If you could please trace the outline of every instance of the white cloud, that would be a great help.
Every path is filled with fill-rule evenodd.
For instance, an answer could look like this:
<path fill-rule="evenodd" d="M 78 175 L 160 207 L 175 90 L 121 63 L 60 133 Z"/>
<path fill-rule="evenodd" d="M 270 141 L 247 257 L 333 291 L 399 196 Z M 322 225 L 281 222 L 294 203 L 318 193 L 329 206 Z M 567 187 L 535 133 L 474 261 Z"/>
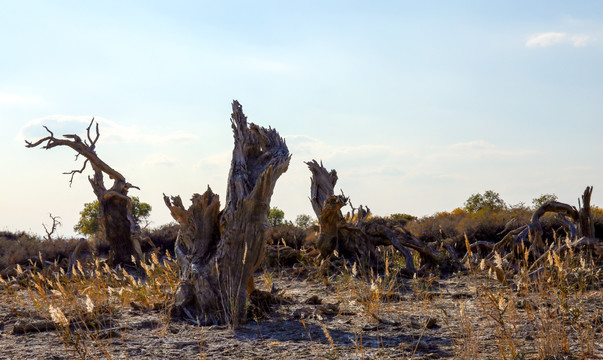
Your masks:
<path fill-rule="evenodd" d="M 425 157 L 432 160 L 456 158 L 471 158 L 475 159 L 480 158 L 520 158 L 533 155 L 537 153 L 535 150 L 527 148 L 522 149 L 518 148 L 501 148 L 495 145 L 482 140 L 477 140 L 473 141 L 452 144 L 440 149 L 436 149 L 432 154 Z"/>
<path fill-rule="evenodd" d="M 476 140 L 476 141 L 457 143 L 453 144 L 448 147 L 451 149 L 481 149 L 492 148 L 495 146 L 492 144 L 490 144 L 483 140 Z"/>
<path fill-rule="evenodd" d="M 591 37 L 587 35 L 575 35 L 570 38 L 570 40 L 575 47 L 582 47 L 593 41 L 592 37 Z"/>
<path fill-rule="evenodd" d="M 338 146 L 323 141 L 306 135 L 287 135 L 285 138 L 290 150 L 294 155 L 303 157 L 305 162 L 313 159 L 318 160 L 327 160 L 340 157 L 361 158 L 373 157 L 377 156 L 382 157 L 388 155 L 395 151 L 391 147 L 384 145 L 367 144 Z"/>
<path fill-rule="evenodd" d="M 21 96 L 19 95 L 0 92 L 0 104 L 21 104 L 37 102 L 39 100 L 38 99 Z"/>
<path fill-rule="evenodd" d="M 153 133 L 143 130 L 136 126 L 127 126 L 121 125 L 101 117 L 95 117 L 95 121 L 99 124 L 100 133 L 101 135 L 99 141 L 107 143 L 113 142 L 126 143 L 138 143 L 159 144 L 177 142 L 186 142 L 195 141 L 198 137 L 193 134 L 186 133 L 182 131 L 175 131 L 168 133 Z M 51 115 L 30 121 L 21 128 L 17 136 L 16 140 L 21 141 L 28 139 L 32 139 L 40 135 L 43 130 L 42 125 L 45 125 L 57 135 L 62 134 L 71 134 L 75 133 L 81 136 L 85 135 L 85 129 L 92 119 L 92 116 Z M 73 123 L 76 125 L 64 126 L 69 123 Z"/>
<path fill-rule="evenodd" d="M 543 33 L 534 35 L 530 37 L 526 43 L 526 47 L 547 47 L 556 44 L 561 43 L 565 41 L 568 36 L 564 33 L 548 32 L 550 33 Z"/>
<path fill-rule="evenodd" d="M 525 46 L 529 48 L 540 47 L 547 47 L 559 44 L 570 44 L 576 47 L 582 47 L 587 45 L 594 40 L 591 35 L 581 34 L 571 34 L 556 32 L 549 32 L 545 33 L 541 33 L 533 35 L 526 41 Z"/>
<path fill-rule="evenodd" d="M 177 161 L 169 156 L 164 154 L 154 154 L 147 156 L 147 158 L 143 161 L 143 165 L 152 167 L 159 166 L 171 166 L 176 165 Z"/>

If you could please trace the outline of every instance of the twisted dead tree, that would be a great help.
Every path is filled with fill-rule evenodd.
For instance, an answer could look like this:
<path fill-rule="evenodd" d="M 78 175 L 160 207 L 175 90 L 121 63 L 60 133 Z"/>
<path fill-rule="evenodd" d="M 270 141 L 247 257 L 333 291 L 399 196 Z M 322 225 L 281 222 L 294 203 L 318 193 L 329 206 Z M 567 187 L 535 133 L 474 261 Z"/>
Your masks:
<path fill-rule="evenodd" d="M 405 258 L 407 273 L 422 273 L 431 268 L 438 267 L 443 272 L 451 272 L 461 268 L 455 250 L 451 246 L 444 244 L 425 244 L 405 229 L 402 222 L 386 219 L 369 217 L 370 208 L 361 206 L 357 209 L 352 206 L 352 211 L 345 218 L 341 212 L 341 208 L 349 203 L 349 199 L 343 195 L 334 195 L 334 187 L 338 178 L 335 170 L 327 171 L 322 164 L 314 160 L 306 162 L 312 174 L 311 181 L 311 193 L 310 200 L 320 223 L 320 233 L 316 244 L 318 249 L 323 257 L 328 257 L 335 251 L 345 257 L 372 267 L 380 267 L 383 263 L 375 248 L 380 245 L 386 246 L 391 245 L 399 251 Z M 419 255 L 421 269 L 417 271 L 413 259 L 413 254 L 410 249 L 416 251 Z"/>
<path fill-rule="evenodd" d="M 83 165 L 80 169 L 72 170 L 64 174 L 71 175 L 69 183 L 72 184 L 75 175 L 83 173 L 90 162 L 94 174 L 88 179 L 99 202 L 99 221 L 103 236 L 110 245 L 110 262 L 115 265 L 131 265 L 133 256 L 137 258 L 142 254 L 137 253 L 135 243 L 140 235 L 140 230 L 131 214 L 132 202 L 128 194 L 130 188 L 140 189 L 127 181 L 124 176 L 99 158 L 96 152 L 96 144 L 100 136 L 99 125 L 93 118 L 86 129 L 86 140 L 75 134 L 63 135 L 63 138 L 56 138 L 51 130 L 43 126 L 50 135 L 33 142 L 25 141 L 28 148 L 34 148 L 40 146 L 44 149 L 51 149 L 58 146 L 66 146 L 76 151 L 76 162 L 81 154 L 85 159 Z M 113 184 L 108 190 L 105 186 L 103 173 L 113 180 Z M 93 138 L 91 130 L 94 124 L 95 133 Z"/>
<path fill-rule="evenodd" d="M 353 224 L 354 218 L 353 214 L 345 218 L 340 210 L 349 203 L 349 198 L 344 195 L 334 195 L 334 187 L 338 178 L 335 170 L 327 171 L 322 164 L 314 160 L 306 163 L 312 173 L 311 182 L 311 191 L 310 200 L 316 215 L 319 220 L 320 232 L 315 245 L 323 258 L 327 258 L 336 251 L 344 257 L 365 265 L 378 268 L 382 265 L 374 245 L 360 229 Z"/>
<path fill-rule="evenodd" d="M 543 204 L 533 213 L 530 223 L 510 231 L 497 243 L 488 243 L 482 246 L 491 250 L 489 254 L 484 258 L 485 264 L 496 271 L 497 278 L 504 283 L 507 277 L 506 270 L 517 271 L 521 262 L 529 261 L 528 266 L 530 277 L 535 277 L 543 271 L 542 265 L 551 254 L 560 254 L 570 249 L 579 249 L 583 248 L 592 249 L 595 256 L 603 259 L 603 247 L 600 240 L 595 237 L 595 230 L 590 203 L 593 187 L 589 186 L 585 190 L 579 202 L 579 209 L 568 204 L 555 201 L 550 201 Z M 565 242 L 557 241 L 547 245 L 543 236 L 543 228 L 540 220 L 545 213 L 554 213 L 566 228 L 567 238 Z M 470 250 L 462 262 L 469 260 L 474 262 L 481 261 Z"/>
<path fill-rule="evenodd" d="M 240 104 L 234 100 L 232 107 L 231 123 L 234 134 L 234 147 L 228 183 L 225 208 L 220 211 L 220 199 L 209 187 L 203 195 L 194 194 L 189 208 L 185 209 L 180 196 L 170 197 L 164 195 L 164 200 L 174 219 L 181 225 L 175 247 L 176 257 L 180 270 L 180 284 L 176 295 L 174 315 L 184 316 L 201 324 L 226 323 L 236 326 L 245 320 L 245 306 L 248 294 L 253 288 L 253 274 L 263 261 L 265 249 L 264 233 L 268 228 L 267 222 L 271 198 L 277 179 L 287 170 L 290 158 L 286 144 L 275 129 L 261 127 L 248 122 Z"/>

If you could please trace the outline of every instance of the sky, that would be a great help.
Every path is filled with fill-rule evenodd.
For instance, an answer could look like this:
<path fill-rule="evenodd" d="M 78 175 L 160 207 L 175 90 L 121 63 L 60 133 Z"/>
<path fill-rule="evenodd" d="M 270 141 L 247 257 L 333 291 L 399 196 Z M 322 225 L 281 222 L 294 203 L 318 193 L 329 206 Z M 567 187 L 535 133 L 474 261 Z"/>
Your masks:
<path fill-rule="evenodd" d="M 71 188 L 65 172 L 82 167 L 71 148 L 27 149 L 24 142 L 46 136 L 44 124 L 56 134 L 83 134 L 93 116 L 101 127 L 97 155 L 141 189 L 129 193 L 152 205 L 151 226 L 156 227 L 172 221 L 161 194 L 181 195 L 187 207 L 193 193 L 203 193 L 208 185 L 224 200 L 233 142 L 230 118 L 232 99 L 239 100 L 250 122 L 275 128 L 286 140 L 292 157 L 289 169 L 278 181 L 270 204 L 283 210 L 290 221 L 300 214 L 313 214 L 309 199 L 310 174 L 304 162 L 316 159 L 340 175 L 335 191 L 343 190 L 355 206 L 367 204 L 375 215 L 402 213 L 424 216 L 461 207 L 470 195 L 494 189 L 509 204 L 527 203 L 542 194 L 556 194 L 560 200 L 574 205 L 586 186 L 594 185 L 593 204 L 603 205 L 603 141 L 603 2 L 597 1 L 200 1 L 0 1 L 0 230 L 45 233 L 42 224 L 50 225 L 49 213 L 62 219 L 58 235 L 71 236 L 83 205 L 96 199 L 87 178 L 91 171 L 75 177 Z"/>

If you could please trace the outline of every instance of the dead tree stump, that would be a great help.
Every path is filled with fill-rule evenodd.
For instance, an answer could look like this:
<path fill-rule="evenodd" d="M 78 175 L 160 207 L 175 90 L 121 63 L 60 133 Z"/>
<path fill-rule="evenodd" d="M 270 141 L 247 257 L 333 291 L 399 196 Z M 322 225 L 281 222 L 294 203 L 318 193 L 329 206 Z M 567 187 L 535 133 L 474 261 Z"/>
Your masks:
<path fill-rule="evenodd" d="M 185 209 L 179 196 L 169 198 L 164 195 L 164 199 L 174 219 L 181 225 L 175 247 L 176 257 L 180 270 L 180 282 L 175 301 L 174 315 L 186 317 L 201 324 L 227 323 L 236 326 L 245 321 L 245 307 L 248 294 L 248 286 L 253 280 L 253 274 L 264 258 L 265 246 L 264 233 L 268 228 L 267 219 L 270 207 L 270 201 L 277 179 L 287 170 L 290 159 L 288 148 L 276 130 L 249 124 L 240 104 L 234 100 L 232 107 L 231 123 L 234 134 L 234 148 L 229 176 L 225 208 L 221 212 L 219 197 L 208 188 L 204 195 L 194 194 L 190 208 Z"/>

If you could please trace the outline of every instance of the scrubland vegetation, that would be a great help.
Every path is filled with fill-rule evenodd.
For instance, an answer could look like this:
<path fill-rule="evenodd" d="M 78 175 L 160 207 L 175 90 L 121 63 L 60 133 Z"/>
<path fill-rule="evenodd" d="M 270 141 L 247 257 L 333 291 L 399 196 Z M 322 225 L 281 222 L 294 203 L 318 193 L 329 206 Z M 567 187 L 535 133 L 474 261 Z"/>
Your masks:
<path fill-rule="evenodd" d="M 95 175 L 88 178 L 98 201 L 86 204 L 75 230 L 90 237 L 86 240 L 56 239 L 52 236 L 59 217 L 50 216 L 54 223 L 44 239 L 25 233 L 0 232 L 0 358 L 103 359 L 263 358 L 280 359 L 392 358 L 405 359 L 603 359 L 603 290 L 603 210 L 589 204 L 593 188 L 586 187 L 578 208 L 558 201 L 551 193 L 533 199 L 533 209 L 522 204 L 508 205 L 492 190 L 471 195 L 461 208 L 420 218 L 402 212 L 379 218 L 366 206 L 353 207 L 348 195 L 334 195 L 338 174 L 314 160 L 307 162 L 311 176 L 310 201 L 317 219 L 302 214 L 290 223 L 282 210 L 268 207 L 276 181 L 287 169 L 291 158 L 286 143 L 275 129 L 250 124 L 236 99 L 232 104 L 231 124 L 235 142 L 224 207 L 211 188 L 192 196 L 190 207 L 185 208 L 180 196 L 162 196 L 175 222 L 150 230 L 144 222 L 152 208 L 129 194 L 136 186 L 98 157 L 95 147 L 101 131 L 92 118 L 84 137 L 73 134 L 58 138 L 47 128 L 48 136 L 25 144 L 28 148 L 66 146 L 86 158 L 81 170 L 71 170 L 71 181 L 90 164 Z M 105 187 L 104 175 L 113 181 L 111 188 Z M 342 208 L 352 208 L 344 215 Z"/>
<path fill-rule="evenodd" d="M 318 229 L 304 221 L 304 228 L 282 220 L 266 233 L 267 253 L 264 263 L 254 276 L 257 287 L 266 291 L 250 294 L 247 306 L 249 322 L 235 329 L 228 326 L 198 326 L 193 319 L 173 319 L 170 314 L 179 280 L 178 267 L 172 255 L 178 229 L 174 223 L 147 231 L 157 248 L 148 248 L 138 270 L 109 267 L 105 261 L 107 248 L 100 246 L 97 254 L 81 259 L 70 273 L 66 261 L 77 242 L 74 238 L 49 240 L 23 233 L 0 232 L 2 276 L 1 297 L 2 347 L 12 349 L 2 356 L 17 357 L 32 351 L 50 358 L 227 358 L 236 356 L 270 358 L 373 358 L 428 359 L 440 358 L 487 359 L 602 359 L 603 301 L 601 252 L 572 250 L 550 254 L 543 274 L 533 280 L 527 276 L 528 263 L 514 272 L 504 284 L 497 280 L 496 269 L 486 266 L 478 253 L 472 254 L 477 261 L 466 261 L 466 270 L 444 276 L 435 270 L 418 278 L 404 272 L 404 259 L 390 247 L 379 248 L 387 264 L 383 270 L 373 271 L 336 256 L 326 264 L 318 258 L 313 246 Z M 397 214 L 391 217 L 406 221 L 406 227 L 422 241 L 449 241 L 461 251 L 476 241 L 499 241 L 505 234 L 512 219 L 515 224 L 529 223 L 533 208 L 504 206 L 470 211 L 466 207 L 421 218 Z M 548 215 L 542 221 L 548 242 L 566 242 L 566 234 L 557 218 Z M 593 214 L 597 237 L 603 228 L 603 213 L 595 207 Z M 506 269 L 501 258 L 495 267 Z M 27 346 L 33 342 L 41 346 Z"/>

